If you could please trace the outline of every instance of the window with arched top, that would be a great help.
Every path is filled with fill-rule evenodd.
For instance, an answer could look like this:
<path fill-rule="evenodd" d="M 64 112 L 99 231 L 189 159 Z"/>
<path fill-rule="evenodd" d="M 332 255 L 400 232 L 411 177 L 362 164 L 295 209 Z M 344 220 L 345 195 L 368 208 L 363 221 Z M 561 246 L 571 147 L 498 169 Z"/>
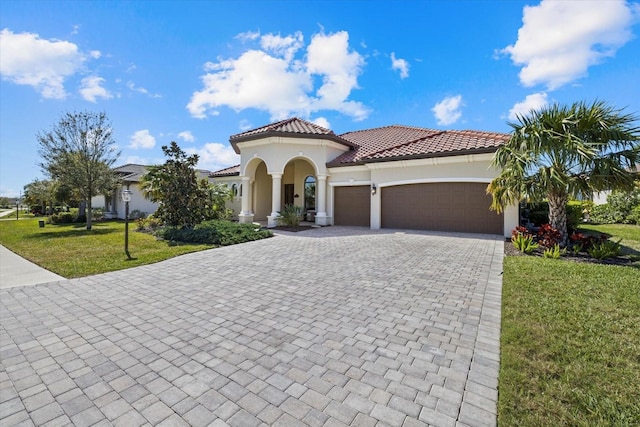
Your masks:
<path fill-rule="evenodd" d="M 304 183 L 304 206 L 305 210 L 315 210 L 316 202 L 315 204 L 316 192 L 316 180 L 314 176 L 306 176 Z"/>
<path fill-rule="evenodd" d="M 238 185 L 235 183 L 233 183 L 231 187 L 231 192 L 233 196 L 234 197 L 238 197 Z"/>

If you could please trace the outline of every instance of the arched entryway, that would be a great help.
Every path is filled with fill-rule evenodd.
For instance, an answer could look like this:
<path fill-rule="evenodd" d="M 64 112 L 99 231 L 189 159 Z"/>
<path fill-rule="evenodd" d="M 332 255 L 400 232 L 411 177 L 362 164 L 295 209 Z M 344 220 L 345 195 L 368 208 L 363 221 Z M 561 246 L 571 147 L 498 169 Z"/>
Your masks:
<path fill-rule="evenodd" d="M 239 218 L 242 222 L 257 221 L 261 222 L 266 221 L 269 226 L 275 226 L 277 217 L 287 203 L 300 207 L 307 218 L 312 219 L 321 225 L 326 225 L 326 175 L 318 175 L 316 166 L 310 159 L 303 157 L 295 157 L 286 162 L 281 172 L 274 167 L 275 171 L 270 169 L 271 165 L 259 158 L 255 158 L 248 162 L 242 180 L 242 211 Z"/>

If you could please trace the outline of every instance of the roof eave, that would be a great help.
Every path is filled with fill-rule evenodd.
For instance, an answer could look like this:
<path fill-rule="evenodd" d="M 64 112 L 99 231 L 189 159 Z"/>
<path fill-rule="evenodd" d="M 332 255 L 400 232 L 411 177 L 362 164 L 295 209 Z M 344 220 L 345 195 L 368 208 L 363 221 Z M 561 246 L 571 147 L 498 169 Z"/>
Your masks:
<path fill-rule="evenodd" d="M 312 139 L 320 139 L 329 140 L 346 146 L 350 148 L 355 148 L 356 145 L 334 134 L 318 134 L 300 133 L 276 131 L 267 131 L 260 133 L 230 138 L 230 142 L 236 153 L 241 154 L 236 144 L 248 141 L 263 139 L 271 137 L 280 137 Z"/>

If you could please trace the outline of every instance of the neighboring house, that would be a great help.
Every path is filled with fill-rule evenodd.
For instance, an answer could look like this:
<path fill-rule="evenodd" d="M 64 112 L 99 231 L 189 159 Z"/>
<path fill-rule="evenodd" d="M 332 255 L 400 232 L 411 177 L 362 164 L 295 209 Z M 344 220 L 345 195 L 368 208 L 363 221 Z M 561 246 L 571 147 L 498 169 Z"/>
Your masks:
<path fill-rule="evenodd" d="M 608 197 L 612 192 L 612 190 L 604 190 L 604 191 L 593 193 L 592 200 L 595 205 L 602 205 L 608 203 Z M 625 169 L 630 172 L 634 172 L 636 175 L 636 180 L 640 180 L 640 171 L 638 167 L 633 168 L 629 168 Z"/>
<path fill-rule="evenodd" d="M 118 176 L 120 184 L 109 194 L 101 196 L 97 196 L 92 199 L 92 206 L 96 208 L 104 208 L 104 217 L 108 219 L 113 218 L 124 218 L 125 214 L 125 208 L 124 203 L 121 198 L 121 194 L 124 189 L 128 189 L 132 192 L 129 207 L 130 213 L 136 210 L 147 215 L 152 214 L 156 211 L 158 204 L 146 199 L 140 188 L 140 184 L 142 177 L 148 172 L 148 167 L 144 165 L 132 164 L 127 164 L 113 169 Z M 204 170 L 197 170 L 198 178 L 208 178 L 210 171 Z"/>
<path fill-rule="evenodd" d="M 228 184 L 236 196 L 231 206 L 237 211 L 239 222 L 266 221 L 269 227 L 275 226 L 277 217 L 285 204 L 296 204 L 318 225 L 352 225 L 372 228 L 413 229 L 511 235 L 511 230 L 518 225 L 518 207 L 510 206 L 500 215 L 490 210 L 491 196 L 486 194 L 487 184 L 500 173 L 490 167 L 493 153 L 510 138 L 508 134 L 473 131 L 445 131 L 396 125 L 358 131 L 337 135 L 332 131 L 298 118 L 291 118 L 231 136 L 230 144 L 241 157 L 241 165 L 214 172 L 209 176 L 216 182 Z"/>

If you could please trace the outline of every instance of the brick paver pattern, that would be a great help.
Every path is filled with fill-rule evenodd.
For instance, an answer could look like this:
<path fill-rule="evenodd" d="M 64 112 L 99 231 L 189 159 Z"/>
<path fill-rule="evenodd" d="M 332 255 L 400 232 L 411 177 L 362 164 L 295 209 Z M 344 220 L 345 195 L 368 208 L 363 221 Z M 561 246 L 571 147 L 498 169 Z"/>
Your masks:
<path fill-rule="evenodd" d="M 211 426 L 303 425 L 314 426 L 490 426 L 496 424 L 496 413 L 503 241 L 500 237 L 392 231 L 377 232 L 358 228 L 330 227 L 298 233 L 282 233 L 274 238 L 190 254 L 153 265 L 51 284 L 0 291 L 0 424 L 4 426 L 34 425 Z"/>

